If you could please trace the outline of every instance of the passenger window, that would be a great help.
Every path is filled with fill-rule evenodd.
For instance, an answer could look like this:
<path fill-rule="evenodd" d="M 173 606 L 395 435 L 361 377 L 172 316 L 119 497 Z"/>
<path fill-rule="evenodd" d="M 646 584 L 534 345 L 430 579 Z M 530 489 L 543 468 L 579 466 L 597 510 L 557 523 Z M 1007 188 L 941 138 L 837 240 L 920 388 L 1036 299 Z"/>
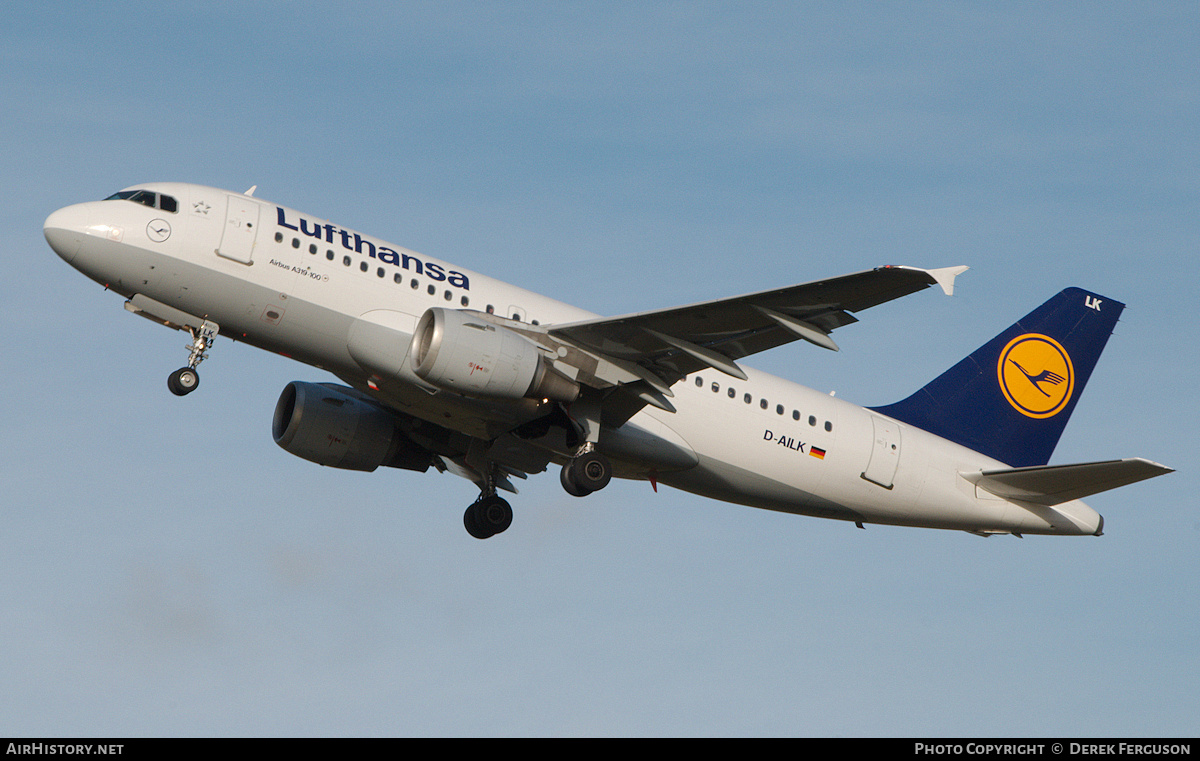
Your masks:
<path fill-rule="evenodd" d="M 826 421 L 824 427 L 827 432 L 831 432 L 833 427 L 831 421 Z"/>
<path fill-rule="evenodd" d="M 310 244 L 309 249 L 310 254 L 316 254 L 318 249 L 316 245 L 314 244 Z"/>
<path fill-rule="evenodd" d="M 436 288 L 437 287 L 432 284 L 430 284 L 427 288 L 427 293 L 430 295 L 435 295 L 436 293 Z"/>
<path fill-rule="evenodd" d="M 810 426 L 815 426 L 816 424 L 816 417 L 811 415 L 808 419 Z"/>
<path fill-rule="evenodd" d="M 784 409 L 783 405 L 780 404 L 776 406 L 776 412 L 779 416 L 784 414 Z"/>
<path fill-rule="evenodd" d="M 403 284 L 404 276 L 399 273 L 394 274 L 394 282 L 397 284 Z"/>
<path fill-rule="evenodd" d="M 360 271 L 366 273 L 369 269 L 369 263 L 363 260 L 360 264 Z"/>
<path fill-rule="evenodd" d="M 350 266 L 352 262 L 351 258 L 348 255 L 343 257 L 343 264 L 348 267 Z"/>
<path fill-rule="evenodd" d="M 298 249 L 299 249 L 300 243 L 299 239 L 297 238 L 293 238 L 292 243 L 293 248 Z"/>
<path fill-rule="evenodd" d="M 796 421 L 799 421 L 801 416 L 798 410 L 793 410 L 792 413 L 792 419 Z"/>
<path fill-rule="evenodd" d="M 700 375 L 695 378 L 695 385 L 698 387 L 703 387 L 703 379 Z"/>
<path fill-rule="evenodd" d="M 720 388 L 720 387 L 718 382 L 713 382 L 711 386 L 711 390 L 715 393 L 719 392 Z"/>
<path fill-rule="evenodd" d="M 327 250 L 326 255 L 327 260 L 332 261 L 335 257 L 335 253 L 331 250 Z"/>
<path fill-rule="evenodd" d="M 736 397 L 736 392 L 734 388 L 730 387 L 728 389 L 728 397 L 732 399 Z"/>
<path fill-rule="evenodd" d="M 280 243 L 283 241 L 283 237 L 282 233 L 278 232 L 275 235 L 275 241 L 276 243 Z"/>
<path fill-rule="evenodd" d="M 465 307 L 469 305 L 469 299 L 466 295 L 462 296 L 460 302 L 463 307 Z"/>
<path fill-rule="evenodd" d="M 380 278 L 384 278 L 386 273 L 385 274 L 385 270 L 381 267 L 380 266 L 377 270 L 377 276 Z"/>
<path fill-rule="evenodd" d="M 752 402 L 752 395 L 748 393 L 746 393 L 743 398 L 744 403 L 749 404 Z"/>
<path fill-rule="evenodd" d="M 768 409 L 768 401 L 764 398 L 760 400 L 760 408 L 764 410 Z"/>

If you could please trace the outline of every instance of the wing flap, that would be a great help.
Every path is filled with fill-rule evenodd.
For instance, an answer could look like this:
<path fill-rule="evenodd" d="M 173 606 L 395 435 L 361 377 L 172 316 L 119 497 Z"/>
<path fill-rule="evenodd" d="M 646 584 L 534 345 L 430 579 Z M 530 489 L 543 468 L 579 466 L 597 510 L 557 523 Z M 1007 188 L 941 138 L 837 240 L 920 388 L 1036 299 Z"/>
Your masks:
<path fill-rule="evenodd" d="M 1026 502 L 1046 506 L 1052 506 L 1172 472 L 1171 468 L 1140 458 L 1054 466 L 1036 466 L 1019 468 L 990 470 L 960 474 L 967 480 L 984 490 L 1001 498 Z"/>

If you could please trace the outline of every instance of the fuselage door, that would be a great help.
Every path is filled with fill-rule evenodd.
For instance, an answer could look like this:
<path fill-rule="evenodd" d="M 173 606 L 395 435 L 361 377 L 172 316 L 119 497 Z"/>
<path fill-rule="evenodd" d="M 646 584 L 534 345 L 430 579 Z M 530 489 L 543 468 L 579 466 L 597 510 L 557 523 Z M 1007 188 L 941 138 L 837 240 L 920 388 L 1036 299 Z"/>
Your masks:
<path fill-rule="evenodd" d="M 873 440 L 870 459 L 866 469 L 861 475 L 865 479 L 888 489 L 892 489 L 900 454 L 901 435 L 899 423 L 872 415 L 873 431 Z"/>
<path fill-rule="evenodd" d="M 259 224 L 260 206 L 255 200 L 243 195 L 228 195 L 225 223 L 220 244 L 217 250 L 218 255 L 246 264 L 252 264 Z"/>

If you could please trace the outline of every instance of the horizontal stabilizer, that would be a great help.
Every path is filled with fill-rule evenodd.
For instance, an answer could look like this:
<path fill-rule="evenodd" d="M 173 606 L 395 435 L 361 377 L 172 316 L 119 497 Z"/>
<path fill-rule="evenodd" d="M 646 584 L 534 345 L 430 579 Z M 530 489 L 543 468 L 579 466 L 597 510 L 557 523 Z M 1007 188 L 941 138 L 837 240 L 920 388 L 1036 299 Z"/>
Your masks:
<path fill-rule="evenodd" d="M 1140 458 L 1055 466 L 1039 466 L 981 471 L 977 473 L 962 473 L 963 477 L 985 491 L 1003 498 L 1047 506 L 1052 506 L 1168 473 L 1173 472 L 1171 468 Z"/>

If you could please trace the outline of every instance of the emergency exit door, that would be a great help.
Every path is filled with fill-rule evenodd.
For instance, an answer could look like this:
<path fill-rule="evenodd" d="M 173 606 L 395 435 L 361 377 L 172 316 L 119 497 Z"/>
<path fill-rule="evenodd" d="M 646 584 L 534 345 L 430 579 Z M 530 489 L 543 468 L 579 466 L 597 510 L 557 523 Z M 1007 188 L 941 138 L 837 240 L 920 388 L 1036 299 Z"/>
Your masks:
<path fill-rule="evenodd" d="M 220 256 L 246 264 L 252 264 L 259 224 L 260 206 L 257 202 L 245 195 L 228 195 L 227 200 L 227 207 L 222 238 L 216 253 Z"/>
<path fill-rule="evenodd" d="M 878 417 L 872 415 L 873 431 L 873 443 L 869 462 L 865 471 L 861 474 L 863 478 L 888 489 L 892 489 L 900 455 L 901 433 L 899 423 Z"/>

